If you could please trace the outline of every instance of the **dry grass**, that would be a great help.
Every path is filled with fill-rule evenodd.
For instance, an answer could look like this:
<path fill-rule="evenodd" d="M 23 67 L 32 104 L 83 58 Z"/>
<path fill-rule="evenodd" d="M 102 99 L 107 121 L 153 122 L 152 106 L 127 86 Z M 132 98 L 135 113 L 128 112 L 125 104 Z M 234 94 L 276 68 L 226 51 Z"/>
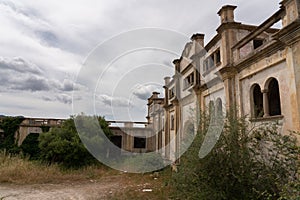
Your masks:
<path fill-rule="evenodd" d="M 123 199 L 130 199 L 134 200 L 139 199 L 145 200 L 168 199 L 171 190 L 168 184 L 171 174 L 169 169 L 164 170 L 159 173 L 158 177 L 154 177 L 152 173 L 142 174 L 137 174 L 123 173 L 104 166 L 91 166 L 77 170 L 63 170 L 57 165 L 52 165 L 48 166 L 39 162 L 35 162 L 22 158 L 22 156 L 10 156 L 0 151 L 0 183 L 5 183 L 23 185 L 25 184 L 29 186 L 37 184 L 52 183 L 59 185 L 62 183 L 68 183 L 80 184 L 91 183 L 101 182 L 105 183 L 116 182 L 120 185 L 118 190 L 112 188 L 110 193 L 108 195 L 107 199 L 116 199 L 114 200 Z M 147 191 L 143 192 L 143 189 L 150 189 L 153 191 Z M 66 187 L 63 184 L 62 187 Z"/>
<path fill-rule="evenodd" d="M 160 172 L 158 178 L 154 178 L 151 174 L 129 174 L 124 178 L 127 186 L 123 188 L 110 197 L 110 199 L 117 200 L 131 199 L 132 200 L 155 200 L 159 199 L 163 200 L 165 199 L 169 199 L 170 194 L 172 189 L 168 184 L 171 174 L 169 169 Z M 143 193 L 143 189 L 150 189 L 153 191 L 144 191 Z"/>
<path fill-rule="evenodd" d="M 111 175 L 116 173 L 115 171 L 103 166 L 91 166 L 77 170 L 63 170 L 57 165 L 52 165 L 48 166 L 37 161 L 30 161 L 19 156 L 12 156 L 8 155 L 3 152 L 0 152 L 0 183 L 28 184 L 41 183 L 56 183 L 76 181 L 82 181 L 92 179 L 96 179 L 100 178 L 104 176 Z"/>

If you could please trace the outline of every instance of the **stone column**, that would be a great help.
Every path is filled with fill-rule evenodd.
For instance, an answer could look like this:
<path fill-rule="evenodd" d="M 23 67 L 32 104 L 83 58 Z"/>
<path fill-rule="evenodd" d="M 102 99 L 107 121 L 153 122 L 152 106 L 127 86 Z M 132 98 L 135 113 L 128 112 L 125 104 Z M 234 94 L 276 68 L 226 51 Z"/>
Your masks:
<path fill-rule="evenodd" d="M 268 94 L 268 90 L 266 89 L 261 91 L 263 94 L 263 105 L 264 113 L 263 117 L 266 117 L 270 116 L 269 113 L 269 109 Z"/>

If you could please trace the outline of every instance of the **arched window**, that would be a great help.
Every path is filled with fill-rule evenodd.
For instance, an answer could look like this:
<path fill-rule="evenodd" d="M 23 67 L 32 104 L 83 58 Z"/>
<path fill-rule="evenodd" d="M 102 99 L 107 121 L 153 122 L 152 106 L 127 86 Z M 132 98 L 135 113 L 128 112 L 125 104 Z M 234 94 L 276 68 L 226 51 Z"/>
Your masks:
<path fill-rule="evenodd" d="M 222 102 L 222 101 L 219 97 L 216 101 L 216 113 L 217 117 L 221 117 L 223 115 Z"/>
<path fill-rule="evenodd" d="M 264 112 L 263 107 L 263 94 L 262 94 L 260 86 L 257 84 L 256 83 L 253 87 L 252 92 L 252 99 L 253 111 L 253 115 L 255 118 L 259 117 L 263 117 Z"/>
<path fill-rule="evenodd" d="M 268 88 L 268 96 L 269 114 L 270 116 L 279 115 L 281 115 L 281 108 L 280 97 L 278 81 L 274 78 L 273 78 L 269 81 Z"/>

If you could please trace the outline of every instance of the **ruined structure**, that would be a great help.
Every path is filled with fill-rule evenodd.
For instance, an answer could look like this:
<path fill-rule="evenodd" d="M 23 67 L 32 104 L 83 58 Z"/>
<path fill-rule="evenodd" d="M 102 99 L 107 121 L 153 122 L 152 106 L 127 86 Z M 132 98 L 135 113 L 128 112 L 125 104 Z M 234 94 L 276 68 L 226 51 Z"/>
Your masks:
<path fill-rule="evenodd" d="M 25 139 L 29 134 L 40 134 L 44 132 L 46 132 L 51 128 L 60 126 L 64 120 L 64 119 L 36 118 L 24 118 L 24 119 L 20 125 L 18 130 L 16 131 L 15 136 L 18 146 L 20 146 Z"/>
<path fill-rule="evenodd" d="M 165 78 L 165 98 L 158 98 L 157 93 L 153 93 L 148 102 L 148 121 L 157 133 L 156 149 L 161 152 L 166 158 L 174 161 L 179 150 L 181 141 L 188 130 L 197 130 L 196 110 L 209 110 L 216 115 L 224 115 L 230 108 L 237 107 L 239 116 L 247 116 L 250 122 L 255 123 L 278 121 L 283 132 L 293 130 L 300 131 L 300 0 L 283 0 L 278 11 L 258 26 L 246 25 L 236 21 L 234 14 L 236 6 L 228 5 L 224 6 L 219 10 L 220 24 L 217 28 L 217 34 L 204 46 L 204 34 L 194 34 L 183 50 L 181 57 L 173 61 L 175 71 L 174 76 Z M 279 21 L 283 27 L 279 29 L 271 27 Z"/>
<path fill-rule="evenodd" d="M 120 148 L 120 154 L 125 154 L 129 152 L 134 153 L 141 153 L 152 152 L 156 150 L 155 140 L 155 136 L 153 131 L 151 127 L 148 127 L 146 122 L 136 122 L 114 121 L 106 121 L 109 123 L 109 127 L 113 134 L 111 139 L 114 144 Z M 20 146 L 29 134 L 41 134 L 49 131 L 53 127 L 60 127 L 65 120 L 65 119 L 39 118 L 24 118 L 18 129 L 15 134 L 16 143 Z M 3 130 L 0 128 L 0 140 L 3 134 Z"/>
<path fill-rule="evenodd" d="M 283 0 L 278 11 L 260 25 L 256 26 L 243 24 L 237 21 L 234 16 L 236 6 L 228 5 L 224 6 L 219 10 L 220 24 L 217 28 L 217 34 L 208 43 L 204 45 L 204 34 L 194 34 L 184 48 L 180 58 L 174 59 L 174 74 L 172 78 L 166 77 L 164 81 L 165 97 L 161 98 L 155 91 L 148 100 L 148 111 L 146 127 L 142 128 L 133 127 L 131 123 L 125 123 L 124 128 L 110 127 L 115 135 L 113 142 L 125 152 L 143 152 L 156 151 L 162 154 L 165 159 L 175 161 L 180 150 L 180 145 L 188 132 L 196 133 L 197 125 L 197 110 L 209 110 L 211 114 L 218 116 L 223 115 L 231 108 L 236 107 L 240 116 L 247 116 L 250 122 L 255 123 L 278 121 L 284 133 L 290 130 L 300 131 L 300 0 Z M 32 132 L 41 133 L 40 125 L 45 125 L 46 121 L 40 122 L 43 124 L 33 125 L 28 121 L 24 121 L 20 129 L 19 141 L 22 142 L 26 135 Z M 281 28 L 272 28 L 278 22 L 282 24 Z M 52 124 L 51 119 L 47 124 Z M 37 123 L 38 119 L 33 121 Z M 56 125 L 60 122 L 56 121 Z"/>

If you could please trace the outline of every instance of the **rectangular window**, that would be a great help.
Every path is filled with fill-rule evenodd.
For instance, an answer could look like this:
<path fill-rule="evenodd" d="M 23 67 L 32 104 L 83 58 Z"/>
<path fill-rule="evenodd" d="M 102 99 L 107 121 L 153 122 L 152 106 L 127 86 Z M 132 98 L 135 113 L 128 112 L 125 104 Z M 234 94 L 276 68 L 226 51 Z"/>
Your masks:
<path fill-rule="evenodd" d="M 173 130 L 174 130 L 175 126 L 175 122 L 174 115 L 171 115 L 170 124 L 170 129 Z"/>
<path fill-rule="evenodd" d="M 184 80 L 184 89 L 185 89 L 193 85 L 194 85 L 194 72 L 191 73 L 191 74 L 187 76 Z"/>
<path fill-rule="evenodd" d="M 220 65 L 221 61 L 221 56 L 220 49 L 217 50 L 210 55 L 207 59 L 203 61 L 203 70 L 204 72 L 216 66 Z"/>
<path fill-rule="evenodd" d="M 146 148 L 146 138 L 144 137 L 134 137 L 134 148 Z"/>
<path fill-rule="evenodd" d="M 203 61 L 203 70 L 204 72 L 208 70 L 208 59 L 207 59 Z"/>
<path fill-rule="evenodd" d="M 253 41 L 253 45 L 254 49 L 256 49 L 261 46 L 263 45 L 263 39 L 254 39 Z"/>
<path fill-rule="evenodd" d="M 169 99 L 172 99 L 175 95 L 175 87 L 172 87 L 169 91 Z"/>
<path fill-rule="evenodd" d="M 216 65 L 219 65 L 221 62 L 221 56 L 219 48 L 215 53 L 215 59 L 216 57 L 215 61 Z"/>

